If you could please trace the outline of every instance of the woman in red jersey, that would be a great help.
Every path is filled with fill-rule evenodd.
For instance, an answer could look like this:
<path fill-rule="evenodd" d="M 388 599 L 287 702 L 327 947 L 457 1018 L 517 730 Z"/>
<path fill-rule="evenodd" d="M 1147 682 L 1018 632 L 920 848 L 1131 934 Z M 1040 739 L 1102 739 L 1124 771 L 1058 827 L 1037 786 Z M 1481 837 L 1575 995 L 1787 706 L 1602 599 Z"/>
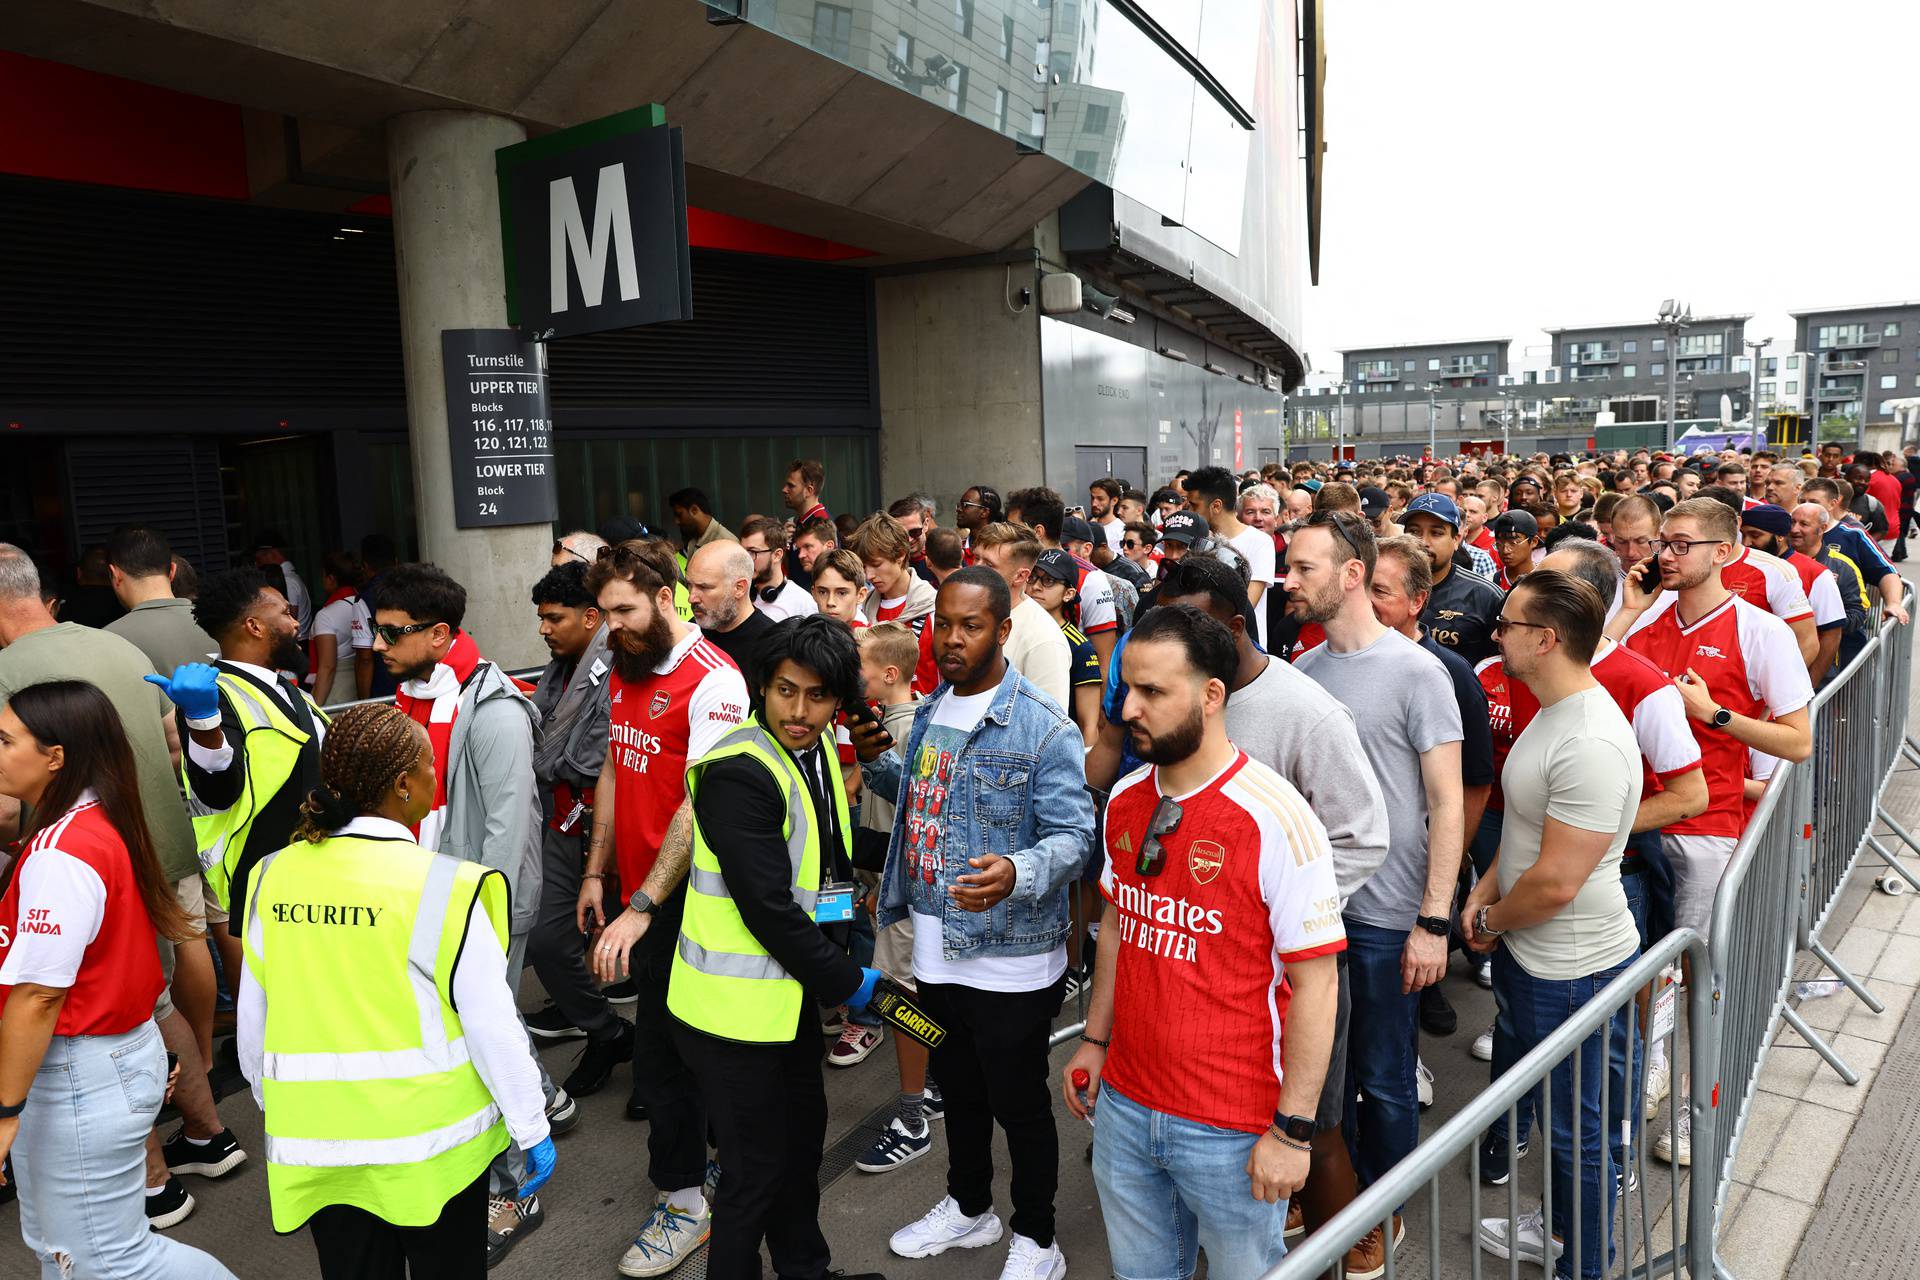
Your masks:
<path fill-rule="evenodd" d="M 31 811 L 19 854 L 0 885 L 0 1156 L 12 1151 L 19 1192 L 22 1237 L 49 1276 L 231 1277 L 212 1256 L 150 1231 L 143 1206 L 145 1140 L 166 1092 L 166 1055 L 151 1011 L 163 985 L 155 933 L 184 942 L 191 930 L 159 866 L 141 804 L 131 748 L 113 706 L 99 688 L 79 681 L 54 681 L 22 688 L 0 712 L 0 791 Z"/>

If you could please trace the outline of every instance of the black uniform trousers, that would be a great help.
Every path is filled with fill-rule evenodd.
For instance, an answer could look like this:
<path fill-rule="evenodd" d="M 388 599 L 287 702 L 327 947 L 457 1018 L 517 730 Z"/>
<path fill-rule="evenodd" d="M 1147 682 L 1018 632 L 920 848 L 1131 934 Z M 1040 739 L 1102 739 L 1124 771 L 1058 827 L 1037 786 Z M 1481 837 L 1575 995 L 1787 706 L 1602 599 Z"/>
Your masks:
<path fill-rule="evenodd" d="M 316 1211 L 308 1221 L 324 1280 L 467 1280 L 485 1275 L 488 1210 L 488 1174 L 484 1170 L 475 1181 L 449 1199 L 434 1224 L 420 1227 L 398 1227 L 363 1209 L 347 1205 L 331 1205 Z"/>
<path fill-rule="evenodd" d="M 831 1255 L 819 1224 L 819 1177 L 828 1113 L 823 1076 L 825 1041 L 813 1026 L 813 1002 L 805 1001 L 795 1038 L 779 1044 L 751 1044 L 714 1037 L 676 1023 L 675 1032 L 682 1056 L 698 1076 L 716 1135 L 721 1176 L 714 1207 L 706 1273 L 710 1280 L 760 1280 L 760 1245 L 764 1239 L 776 1275 L 785 1280 L 818 1280 L 826 1275 Z"/>
<path fill-rule="evenodd" d="M 676 1043 L 675 1022 L 666 1008 L 672 963 L 680 931 L 687 891 L 684 883 L 657 908 L 653 922 L 630 956 L 630 968 L 638 997 L 634 1009 L 634 1045 L 631 1099 L 649 1110 L 649 1180 L 664 1193 L 702 1185 L 706 1174 L 708 1121 L 701 1086 Z"/>

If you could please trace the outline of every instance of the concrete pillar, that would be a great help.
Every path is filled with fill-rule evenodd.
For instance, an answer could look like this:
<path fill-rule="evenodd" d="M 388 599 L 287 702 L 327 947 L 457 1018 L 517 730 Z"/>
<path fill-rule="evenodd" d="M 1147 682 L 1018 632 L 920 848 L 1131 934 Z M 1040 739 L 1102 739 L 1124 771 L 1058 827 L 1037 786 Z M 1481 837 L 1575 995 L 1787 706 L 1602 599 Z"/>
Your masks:
<path fill-rule="evenodd" d="M 511 669 L 545 662 L 527 593 L 546 570 L 554 533 L 550 524 L 460 530 L 454 521 L 441 341 L 443 329 L 503 327 L 506 323 L 503 266 L 494 162 L 495 149 L 525 140 L 525 128 L 515 121 L 483 113 L 435 110 L 405 114 L 388 121 L 387 141 L 417 529 L 422 558 L 440 566 L 468 590 L 465 626 L 479 641 L 483 654 Z"/>

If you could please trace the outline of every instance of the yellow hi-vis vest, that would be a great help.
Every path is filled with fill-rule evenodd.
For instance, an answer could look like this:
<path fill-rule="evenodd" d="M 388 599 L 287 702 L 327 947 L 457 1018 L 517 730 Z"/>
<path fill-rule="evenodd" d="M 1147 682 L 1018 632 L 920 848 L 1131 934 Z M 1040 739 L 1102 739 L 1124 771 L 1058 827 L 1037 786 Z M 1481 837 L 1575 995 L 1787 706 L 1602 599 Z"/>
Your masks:
<path fill-rule="evenodd" d="M 779 1043 L 792 1039 L 806 997 L 801 983 L 787 974 L 746 927 L 724 881 L 718 859 L 696 820 L 684 915 L 671 972 L 668 1004 L 670 1012 L 687 1026 L 721 1038 L 752 1043 Z M 821 844 L 812 795 L 795 761 L 755 719 L 724 736 L 719 745 L 686 771 L 688 801 L 695 799 L 703 770 L 730 756 L 748 756 L 766 768 L 782 793 L 787 809 L 781 832 L 787 842 L 795 902 L 811 915 L 821 881 Z M 844 853 L 850 853 L 851 829 L 843 787 L 831 786 Z"/>
<path fill-rule="evenodd" d="M 505 948 L 509 890 L 499 871 L 425 851 L 409 840 L 338 836 L 314 844 L 298 843 L 263 859 L 250 878 L 244 963 L 267 997 L 261 1077 L 272 1222 L 278 1232 L 296 1231 L 317 1209 L 352 1204 L 398 1226 L 425 1226 L 437 1221 L 447 1200 L 473 1182 L 508 1142 L 502 1114 L 474 1067 L 451 995 L 452 974 L 477 897 Z"/>
<path fill-rule="evenodd" d="M 260 809 L 286 784 L 311 736 L 297 726 L 277 697 L 262 694 L 245 679 L 222 669 L 216 678 L 239 722 L 246 749 L 236 764 L 245 764 L 241 795 L 225 810 L 212 810 L 194 798 L 183 755 L 181 780 L 187 795 L 200 866 L 221 910 L 231 911 L 230 886 Z M 303 691 L 309 710 L 319 725 L 331 722 Z"/>

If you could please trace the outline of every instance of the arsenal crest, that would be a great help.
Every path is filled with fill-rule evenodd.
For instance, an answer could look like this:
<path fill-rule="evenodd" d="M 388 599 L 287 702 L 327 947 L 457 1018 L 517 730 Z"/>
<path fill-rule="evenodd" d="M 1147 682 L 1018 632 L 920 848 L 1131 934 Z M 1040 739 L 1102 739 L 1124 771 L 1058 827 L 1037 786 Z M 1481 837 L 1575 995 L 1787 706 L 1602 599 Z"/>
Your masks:
<path fill-rule="evenodd" d="M 1202 885 L 1210 884 L 1217 876 L 1224 863 L 1225 850 L 1219 843 L 1203 840 L 1193 840 L 1188 851 L 1190 874 L 1195 882 Z"/>
<path fill-rule="evenodd" d="M 671 697 L 669 693 L 663 690 L 653 693 L 649 708 L 651 717 L 657 719 L 668 710 L 671 704 Z"/>

